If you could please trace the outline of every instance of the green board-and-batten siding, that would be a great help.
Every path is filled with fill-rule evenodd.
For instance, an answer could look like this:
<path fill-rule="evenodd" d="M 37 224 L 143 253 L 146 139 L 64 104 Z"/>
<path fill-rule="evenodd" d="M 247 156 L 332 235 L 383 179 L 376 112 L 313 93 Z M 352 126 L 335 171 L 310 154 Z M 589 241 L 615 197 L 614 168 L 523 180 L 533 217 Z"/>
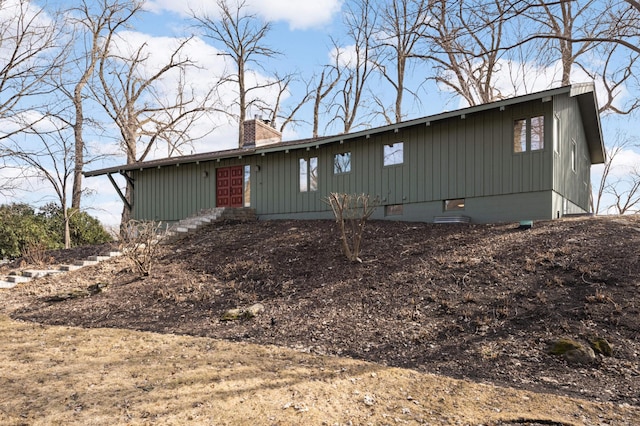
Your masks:
<path fill-rule="evenodd" d="M 486 208 L 494 204 L 510 207 L 503 195 L 529 193 L 537 195 L 520 197 L 510 208 L 523 210 L 530 209 L 539 216 L 551 218 L 555 215 L 552 197 L 553 190 L 585 210 L 589 208 L 583 192 L 573 187 L 588 174 L 590 162 L 581 158 L 579 172 L 569 176 L 570 161 L 567 157 L 571 137 L 586 152 L 579 115 L 574 100 L 565 94 L 554 97 L 554 101 L 535 100 L 467 115 L 463 118 L 459 116 L 404 128 L 397 132 L 389 131 L 305 149 L 292 149 L 238 158 L 132 171 L 136 186 L 133 209 L 135 218 L 171 221 L 185 217 L 201 209 L 215 207 L 215 168 L 236 165 L 249 165 L 251 169 L 251 206 L 263 217 L 282 217 L 321 216 L 330 210 L 323 200 L 330 192 L 364 193 L 379 197 L 382 205 L 403 204 L 406 212 L 411 212 L 411 205 L 427 210 L 424 220 L 432 220 L 432 213 L 442 213 L 442 200 L 460 198 L 473 199 L 462 213 L 473 217 L 473 205 Z M 545 119 L 544 150 L 513 153 L 513 123 L 515 119 L 528 118 L 542 114 Z M 318 158 L 318 191 L 299 192 L 299 159 Z M 399 165 L 383 167 L 383 144 L 404 143 L 404 163 Z M 337 175 L 333 173 L 334 154 L 351 152 L 351 172 Z M 559 156 L 553 149 L 553 127 L 554 107 L 563 123 L 562 139 Z"/>

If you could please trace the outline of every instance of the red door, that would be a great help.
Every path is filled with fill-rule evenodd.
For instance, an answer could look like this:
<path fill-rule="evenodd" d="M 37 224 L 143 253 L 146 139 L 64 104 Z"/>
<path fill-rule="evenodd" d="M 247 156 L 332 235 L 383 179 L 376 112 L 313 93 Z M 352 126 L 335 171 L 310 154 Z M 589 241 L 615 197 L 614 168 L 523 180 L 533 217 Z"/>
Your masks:
<path fill-rule="evenodd" d="M 216 207 L 244 207 L 243 198 L 244 166 L 233 166 L 235 167 L 218 168 L 216 172 Z"/>

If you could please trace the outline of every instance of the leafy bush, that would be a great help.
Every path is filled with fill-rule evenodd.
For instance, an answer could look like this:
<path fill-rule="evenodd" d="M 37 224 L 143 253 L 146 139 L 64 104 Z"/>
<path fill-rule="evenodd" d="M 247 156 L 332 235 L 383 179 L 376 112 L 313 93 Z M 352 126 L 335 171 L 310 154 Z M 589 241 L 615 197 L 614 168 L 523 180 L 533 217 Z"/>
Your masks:
<path fill-rule="evenodd" d="M 0 257 L 7 257 L 14 258 L 23 255 L 28 247 L 33 247 L 36 243 L 41 250 L 50 250 L 64 248 L 64 221 L 61 208 L 52 203 L 46 205 L 38 212 L 30 205 L 23 203 L 15 203 L 7 205 L 0 205 Z M 87 245 L 104 243 L 112 240 L 111 236 L 107 233 L 97 219 L 84 212 L 75 211 L 70 213 L 71 246 Z"/>
<path fill-rule="evenodd" d="M 68 209 L 71 240 L 71 246 L 74 247 L 78 246 L 99 244 L 111 241 L 112 238 L 97 219 L 89 215 L 87 212 L 79 211 L 75 209 Z M 47 225 L 54 234 L 58 235 L 63 244 L 64 241 L 64 218 L 60 206 L 50 202 L 41 208 L 42 213 L 47 219 Z"/>
<path fill-rule="evenodd" d="M 27 204 L 21 203 L 16 203 L 8 205 L 0 205 L 0 256 L 14 258 L 20 256 L 27 245 L 39 242 L 48 249 L 54 249 L 63 247 L 62 241 L 56 235 L 51 232 L 46 223 L 46 219 L 41 215 L 36 214 L 35 210 Z"/>

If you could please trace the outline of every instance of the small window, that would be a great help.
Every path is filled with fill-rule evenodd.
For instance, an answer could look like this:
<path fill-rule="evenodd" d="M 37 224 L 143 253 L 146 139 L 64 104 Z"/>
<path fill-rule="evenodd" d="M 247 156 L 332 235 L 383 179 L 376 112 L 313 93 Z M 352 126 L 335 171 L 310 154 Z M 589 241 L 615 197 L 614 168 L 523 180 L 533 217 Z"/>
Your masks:
<path fill-rule="evenodd" d="M 560 119 L 558 115 L 554 115 L 554 130 L 553 143 L 554 151 L 559 154 L 560 138 Z"/>
<path fill-rule="evenodd" d="M 444 211 L 449 211 L 464 210 L 465 206 L 465 199 L 454 199 L 450 200 L 445 200 L 444 203 Z"/>
<path fill-rule="evenodd" d="M 399 142 L 392 144 L 385 144 L 383 148 L 383 165 L 388 166 L 402 164 L 404 160 L 403 151 L 403 142 Z"/>
<path fill-rule="evenodd" d="M 544 149 L 544 116 L 531 117 L 531 149 L 532 151 Z"/>
<path fill-rule="evenodd" d="M 351 152 L 346 152 L 344 153 L 334 154 L 334 174 L 338 174 L 349 173 L 351 170 Z"/>
<path fill-rule="evenodd" d="M 544 116 L 536 116 L 528 119 L 519 119 L 514 121 L 514 132 L 513 145 L 514 153 L 520 153 L 529 151 L 544 150 Z"/>
<path fill-rule="evenodd" d="M 318 178 L 317 173 L 318 161 L 317 157 L 312 157 L 308 159 L 303 158 L 299 159 L 299 182 L 300 192 L 317 191 L 318 185 Z"/>
<path fill-rule="evenodd" d="M 403 205 L 401 204 L 397 204 L 395 205 L 386 205 L 385 208 L 385 216 L 391 216 L 402 215 L 403 213 Z"/>
<path fill-rule="evenodd" d="M 514 152 L 518 153 L 526 151 L 526 145 L 527 125 L 527 121 L 523 119 L 524 120 L 516 120 L 514 123 Z"/>
<path fill-rule="evenodd" d="M 250 207 L 250 200 L 251 188 L 250 184 L 251 166 L 249 165 L 245 165 L 244 168 L 244 207 Z"/>
<path fill-rule="evenodd" d="M 309 191 L 318 191 L 318 157 L 311 157 L 309 160 Z"/>
<path fill-rule="evenodd" d="M 577 170 L 577 148 L 576 141 L 572 139 L 571 144 L 571 167 L 574 172 Z"/>

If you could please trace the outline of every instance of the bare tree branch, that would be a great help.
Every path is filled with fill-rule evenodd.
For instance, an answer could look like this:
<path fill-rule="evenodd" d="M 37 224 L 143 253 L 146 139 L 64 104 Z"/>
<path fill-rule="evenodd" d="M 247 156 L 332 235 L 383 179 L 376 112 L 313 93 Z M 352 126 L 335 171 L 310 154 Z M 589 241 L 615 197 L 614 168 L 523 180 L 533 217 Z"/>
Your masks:
<path fill-rule="evenodd" d="M 261 60 L 274 57 L 280 53 L 267 46 L 265 40 L 271 29 L 271 23 L 260 20 L 255 14 L 248 13 L 246 0 L 240 0 L 232 6 L 228 0 L 217 0 L 217 5 L 221 15 L 220 20 L 209 15 L 199 15 L 192 11 L 192 17 L 197 21 L 205 36 L 221 44 L 224 49 L 222 55 L 230 57 L 235 66 L 235 72 L 227 77 L 227 81 L 237 84 L 238 94 L 238 126 L 239 136 L 238 143 L 241 148 L 244 143 L 244 124 L 248 108 L 261 100 L 258 98 L 250 98 L 249 91 L 274 85 L 278 82 L 273 82 L 257 87 L 247 87 L 246 76 L 251 64 L 261 67 Z"/>

